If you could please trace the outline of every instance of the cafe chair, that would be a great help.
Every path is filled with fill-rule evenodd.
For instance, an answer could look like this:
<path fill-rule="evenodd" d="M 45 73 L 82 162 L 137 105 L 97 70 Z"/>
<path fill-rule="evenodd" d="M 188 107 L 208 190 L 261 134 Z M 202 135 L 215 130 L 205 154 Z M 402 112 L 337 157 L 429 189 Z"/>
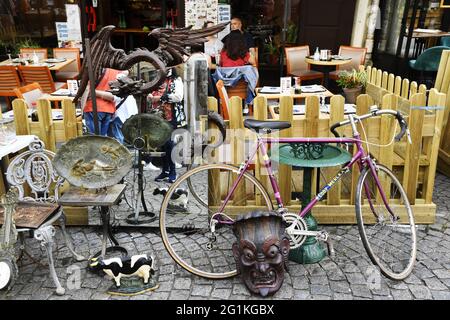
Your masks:
<path fill-rule="evenodd" d="M 25 85 L 26 84 L 30 84 L 36 82 L 41 86 L 42 90 L 46 93 L 51 93 L 59 89 L 63 88 L 67 88 L 67 84 L 64 82 L 54 82 L 50 71 L 47 66 L 22 66 L 22 65 L 18 67 L 20 75 Z"/>
<path fill-rule="evenodd" d="M 340 56 L 348 58 L 352 58 L 351 62 L 347 64 L 340 66 L 336 66 L 336 70 L 329 73 L 329 79 L 337 80 L 340 72 L 345 71 L 351 71 L 354 69 L 358 71 L 360 66 L 364 65 L 367 49 L 365 48 L 346 46 L 340 46 L 339 51 Z"/>
<path fill-rule="evenodd" d="M 409 61 L 409 66 L 413 72 L 420 72 L 419 80 L 423 82 L 425 81 L 425 72 L 437 72 L 443 50 L 450 50 L 450 47 L 444 46 L 436 46 L 427 49 L 423 52 L 415 59 Z"/>
<path fill-rule="evenodd" d="M 450 37 L 442 37 L 440 42 L 441 46 L 445 46 L 450 47 Z"/>
<path fill-rule="evenodd" d="M 20 48 L 20 54 L 24 56 L 22 57 L 33 57 L 35 52 L 38 57 L 40 61 L 47 59 L 48 55 L 48 53 L 47 48 Z"/>
<path fill-rule="evenodd" d="M 22 248 L 24 248 L 25 243 L 24 239 L 27 234 L 39 242 L 42 247 L 45 248 L 48 260 L 50 275 L 56 287 L 56 294 L 61 295 L 65 294 L 65 290 L 60 283 L 55 268 L 53 253 L 56 240 L 55 237 L 56 229 L 53 223 L 58 222 L 66 245 L 71 255 L 79 262 L 86 259 L 74 251 L 72 242 L 67 233 L 65 228 L 66 218 L 63 210 L 61 206 L 57 204 L 60 190 L 65 180 L 57 174 L 53 167 L 52 162 L 54 156 L 53 152 L 44 149 L 44 143 L 37 138 L 28 147 L 29 150 L 20 154 L 13 159 L 7 168 L 6 177 L 10 187 L 17 188 L 19 195 L 19 202 L 16 208 L 15 219 L 15 224 L 20 236 L 19 238 L 22 243 Z"/>
<path fill-rule="evenodd" d="M 311 70 L 311 66 L 305 61 L 305 58 L 310 55 L 309 45 L 303 45 L 305 46 L 287 47 L 285 49 L 286 64 L 287 70 L 287 75 L 290 76 L 300 77 L 301 80 L 311 80 L 320 79 L 323 86 L 324 75 L 322 72 Z"/>
<path fill-rule="evenodd" d="M 224 120 L 229 120 L 229 97 L 225 86 L 222 80 L 218 80 L 216 83 L 216 87 L 219 95 L 220 101 L 221 114 Z"/>
<path fill-rule="evenodd" d="M 53 48 L 53 57 L 58 58 L 75 59 L 75 60 L 60 70 L 55 73 L 56 80 L 60 81 L 73 80 L 78 78 L 81 68 L 80 56 L 80 52 L 79 48 Z"/>
<path fill-rule="evenodd" d="M 44 94 L 43 90 L 42 89 L 38 83 L 33 83 L 28 85 L 20 87 L 14 89 L 14 92 L 17 97 L 17 98 L 22 99 L 26 102 L 29 108 L 35 108 L 37 105 L 37 100 L 41 98 Z"/>
<path fill-rule="evenodd" d="M 17 72 L 16 67 L 12 66 L 0 66 L 0 96 L 5 97 L 7 104 L 9 109 L 11 109 L 11 104 L 10 97 L 15 97 L 17 96 L 13 89 L 21 86 L 21 82 L 19 76 Z"/>

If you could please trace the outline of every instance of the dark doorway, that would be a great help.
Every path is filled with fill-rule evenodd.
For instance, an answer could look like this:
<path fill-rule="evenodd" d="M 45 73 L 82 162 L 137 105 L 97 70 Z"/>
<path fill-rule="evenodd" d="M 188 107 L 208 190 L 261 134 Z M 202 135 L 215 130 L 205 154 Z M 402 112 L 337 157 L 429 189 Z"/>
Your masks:
<path fill-rule="evenodd" d="M 340 45 L 350 45 L 353 25 L 355 6 L 356 0 L 302 0 L 300 4 L 299 31 L 299 44 L 306 44 L 310 46 L 310 50 L 315 50 L 316 46 L 323 49 L 330 49 L 336 55 Z"/>

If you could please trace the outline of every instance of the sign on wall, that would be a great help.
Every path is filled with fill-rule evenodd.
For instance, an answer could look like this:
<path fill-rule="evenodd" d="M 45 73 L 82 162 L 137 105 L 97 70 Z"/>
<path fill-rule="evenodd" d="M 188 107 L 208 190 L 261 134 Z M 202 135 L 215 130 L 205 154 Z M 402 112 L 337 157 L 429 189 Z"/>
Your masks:
<path fill-rule="evenodd" d="M 231 6 L 228 4 L 219 4 L 218 7 L 218 23 L 229 22 L 231 19 Z M 218 34 L 218 39 L 223 39 L 230 31 L 230 25 L 228 24 L 225 29 Z"/>
<path fill-rule="evenodd" d="M 218 17 L 218 0 L 185 0 L 185 26 L 193 25 L 193 29 L 197 29 L 202 28 L 204 23 L 207 21 L 212 21 L 217 23 Z"/>

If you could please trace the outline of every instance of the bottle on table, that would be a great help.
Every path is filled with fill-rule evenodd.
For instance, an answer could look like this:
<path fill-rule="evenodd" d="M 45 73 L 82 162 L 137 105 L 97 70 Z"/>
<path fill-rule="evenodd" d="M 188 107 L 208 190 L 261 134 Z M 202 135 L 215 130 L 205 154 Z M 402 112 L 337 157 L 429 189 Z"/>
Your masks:
<path fill-rule="evenodd" d="M 319 47 L 316 47 L 316 49 L 314 55 L 314 60 L 316 61 L 320 60 L 320 54 Z"/>

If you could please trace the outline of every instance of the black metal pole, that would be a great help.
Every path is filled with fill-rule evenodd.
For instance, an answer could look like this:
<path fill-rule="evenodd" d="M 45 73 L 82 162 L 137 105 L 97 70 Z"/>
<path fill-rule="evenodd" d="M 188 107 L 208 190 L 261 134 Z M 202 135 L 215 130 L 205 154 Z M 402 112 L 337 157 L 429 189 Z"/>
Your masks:
<path fill-rule="evenodd" d="M 400 57 L 401 53 L 401 49 L 402 47 L 406 28 L 406 24 L 409 10 L 411 2 L 411 0 L 406 0 L 404 10 L 403 16 L 401 24 L 400 32 L 397 46 L 396 55 L 397 58 Z"/>
<path fill-rule="evenodd" d="M 95 134 L 98 135 L 100 134 L 99 128 L 97 108 L 96 99 L 96 95 L 95 91 L 96 83 L 93 72 L 91 56 L 90 44 L 90 40 L 87 33 L 87 27 L 86 4 L 86 0 L 81 0 L 81 6 L 80 11 L 81 15 L 81 19 L 82 39 L 84 40 L 83 47 L 84 45 L 85 58 L 87 62 L 89 80 L 90 84 L 90 94 L 92 102 L 93 110 L 94 126 Z"/>
<path fill-rule="evenodd" d="M 414 0 L 414 2 L 411 20 L 410 19 L 410 24 L 408 30 L 408 34 L 406 46 L 405 51 L 405 58 L 409 58 L 409 51 L 411 43 L 413 31 L 417 13 L 419 0 Z"/>
<path fill-rule="evenodd" d="M 280 57 L 279 61 L 280 65 L 280 77 L 284 76 L 283 75 L 284 67 L 284 55 L 286 40 L 287 29 L 288 19 L 290 12 L 290 0 L 285 0 L 284 5 L 283 19 L 282 40 L 281 39 Z"/>

